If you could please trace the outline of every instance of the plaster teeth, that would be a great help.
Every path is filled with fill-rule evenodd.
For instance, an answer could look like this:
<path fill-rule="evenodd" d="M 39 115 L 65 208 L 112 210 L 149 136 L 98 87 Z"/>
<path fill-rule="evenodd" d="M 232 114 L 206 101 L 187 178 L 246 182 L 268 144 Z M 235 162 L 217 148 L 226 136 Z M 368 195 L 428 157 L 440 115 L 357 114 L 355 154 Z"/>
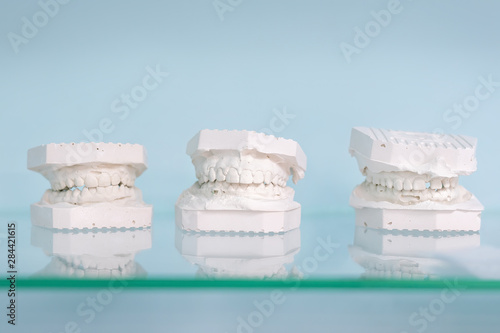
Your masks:
<path fill-rule="evenodd" d="M 393 188 L 394 184 L 392 180 L 389 178 L 387 179 L 386 180 L 386 187 L 391 188 Z"/>
<path fill-rule="evenodd" d="M 430 182 L 430 188 L 434 190 L 438 190 L 442 188 L 442 183 L 440 179 L 438 178 L 432 178 Z"/>
<path fill-rule="evenodd" d="M 111 185 L 111 179 L 109 175 L 110 174 L 104 173 L 100 175 L 98 180 L 98 184 L 100 187 L 109 186 Z"/>
<path fill-rule="evenodd" d="M 264 175 L 264 184 L 266 184 L 266 185 L 271 183 L 272 179 L 272 175 L 270 171 L 266 171 Z"/>
<path fill-rule="evenodd" d="M 448 178 L 443 178 L 442 183 L 443 183 L 443 187 L 445 188 L 449 188 L 450 186 L 450 179 Z"/>
<path fill-rule="evenodd" d="M 221 168 L 217 169 L 216 181 L 221 182 L 225 181 L 226 177 L 223 173 Z"/>
<path fill-rule="evenodd" d="M 245 184 L 250 184 L 253 182 L 253 178 L 252 174 L 250 170 L 243 170 L 240 177 L 240 183 Z"/>
<path fill-rule="evenodd" d="M 226 176 L 226 182 L 231 183 L 239 183 L 240 181 L 240 177 L 238 174 L 237 170 L 234 168 L 230 168 Z"/>
<path fill-rule="evenodd" d="M 92 187 L 96 187 L 98 186 L 98 182 L 96 177 L 94 175 L 90 174 L 88 174 L 85 179 L 85 186 L 90 188 Z"/>
<path fill-rule="evenodd" d="M 403 183 L 403 186 L 404 190 L 408 191 L 412 190 L 413 187 L 411 181 L 409 179 L 405 179 Z"/>
<path fill-rule="evenodd" d="M 71 189 L 75 185 L 73 179 L 70 178 L 66 180 L 66 184 L 67 188 Z"/>
<path fill-rule="evenodd" d="M 458 186 L 459 182 L 458 177 L 454 177 L 450 179 L 450 184 L 452 188 L 453 186 L 453 188 Z"/>
<path fill-rule="evenodd" d="M 80 187 L 84 186 L 85 182 L 84 184 L 84 181 L 82 177 L 76 177 L 75 180 L 75 186 Z"/>
<path fill-rule="evenodd" d="M 260 184 L 264 182 L 264 173 L 261 171 L 256 171 L 253 176 L 253 182 L 256 184 Z"/>
<path fill-rule="evenodd" d="M 398 191 L 402 191 L 404 187 L 403 186 L 403 180 L 401 179 L 396 179 L 394 182 L 394 188 Z"/>
<path fill-rule="evenodd" d="M 113 173 L 111 177 L 111 185 L 118 185 L 120 182 L 120 177 L 117 173 Z"/>
<path fill-rule="evenodd" d="M 208 179 L 210 182 L 214 182 L 217 178 L 217 175 L 214 168 L 210 168 L 208 174 Z"/>
<path fill-rule="evenodd" d="M 279 179 L 278 175 L 275 175 L 272 180 L 272 182 L 274 185 L 278 185 L 279 181 Z"/>
<path fill-rule="evenodd" d="M 426 188 L 426 182 L 421 178 L 416 178 L 414 181 L 413 186 L 413 190 L 420 191 L 425 190 Z"/>

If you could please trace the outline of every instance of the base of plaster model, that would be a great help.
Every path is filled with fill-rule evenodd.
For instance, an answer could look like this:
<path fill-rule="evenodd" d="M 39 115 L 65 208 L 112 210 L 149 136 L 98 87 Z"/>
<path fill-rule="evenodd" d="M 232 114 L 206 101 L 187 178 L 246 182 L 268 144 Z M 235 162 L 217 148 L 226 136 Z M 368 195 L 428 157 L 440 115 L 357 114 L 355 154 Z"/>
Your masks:
<path fill-rule="evenodd" d="M 150 226 L 152 217 L 152 206 L 145 204 L 142 200 L 142 192 L 134 186 L 135 180 L 146 168 L 146 153 L 143 147 L 139 145 L 104 143 L 83 143 L 55 144 L 51 143 L 33 148 L 28 151 L 28 169 L 41 173 L 51 184 L 51 188 L 45 192 L 40 202 L 31 205 L 32 225 L 58 229 L 111 228 L 137 228 Z"/>
<path fill-rule="evenodd" d="M 299 145 L 294 141 L 249 131 L 202 130 L 187 144 L 187 154 L 191 156 L 195 168 L 198 181 L 181 194 L 176 204 L 176 223 L 182 230 L 200 231 L 284 232 L 296 228 L 300 225 L 301 207 L 297 202 L 293 201 L 294 190 L 286 185 L 288 179 L 292 174 L 294 183 L 303 178 L 306 167 L 306 157 Z"/>
<path fill-rule="evenodd" d="M 355 188 L 351 194 L 350 205 L 357 209 L 356 225 L 374 228 L 409 230 L 451 230 L 478 231 L 480 227 L 480 218 L 483 207 L 476 197 L 458 184 L 459 175 L 469 175 L 477 169 L 475 154 L 477 139 L 461 136 L 406 132 L 359 127 L 353 129 L 351 135 L 350 152 L 357 160 L 360 170 L 366 177 L 365 182 Z"/>

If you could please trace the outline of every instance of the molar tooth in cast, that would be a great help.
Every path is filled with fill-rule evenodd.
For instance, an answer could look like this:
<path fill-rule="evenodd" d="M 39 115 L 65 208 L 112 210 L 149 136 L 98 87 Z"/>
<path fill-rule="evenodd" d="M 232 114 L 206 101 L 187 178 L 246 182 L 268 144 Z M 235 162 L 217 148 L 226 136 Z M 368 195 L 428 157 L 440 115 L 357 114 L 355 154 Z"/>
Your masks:
<path fill-rule="evenodd" d="M 399 178 L 394 181 L 394 188 L 398 191 L 402 191 L 404 187 L 403 184 L 403 180 Z"/>
<path fill-rule="evenodd" d="M 111 185 L 118 185 L 120 182 L 120 178 L 118 174 L 117 173 L 113 173 L 115 174 L 112 174 L 111 181 Z"/>
<path fill-rule="evenodd" d="M 208 175 L 203 175 L 201 181 L 201 183 L 206 183 L 210 180 L 209 179 Z"/>
<path fill-rule="evenodd" d="M 100 194 L 104 194 L 105 190 L 105 187 L 100 186 L 95 189 L 97 189 L 97 193 Z"/>
<path fill-rule="evenodd" d="M 75 186 L 73 179 L 69 178 L 66 181 L 66 187 L 70 189 Z"/>
<path fill-rule="evenodd" d="M 438 190 L 442 188 L 442 183 L 440 178 L 432 178 L 430 182 L 430 188 L 434 190 Z"/>
<path fill-rule="evenodd" d="M 387 178 L 386 181 L 386 187 L 389 188 L 393 188 L 394 184 L 392 180 L 393 179 Z"/>
<path fill-rule="evenodd" d="M 77 188 L 74 188 L 76 189 L 72 190 L 72 198 L 75 199 L 80 195 L 81 191 Z"/>
<path fill-rule="evenodd" d="M 386 185 L 386 180 L 384 178 L 380 178 L 379 183 L 380 185 L 385 187 Z"/>
<path fill-rule="evenodd" d="M 90 195 L 89 189 L 88 187 L 84 187 L 81 192 L 81 195 L 82 199 L 85 199 L 89 197 Z"/>
<path fill-rule="evenodd" d="M 450 184 L 452 188 L 453 188 L 457 187 L 459 182 L 458 177 L 454 177 L 450 179 Z"/>
<path fill-rule="evenodd" d="M 403 188 L 408 191 L 412 190 L 413 187 L 411 181 L 409 179 L 405 179 L 403 183 Z"/>
<path fill-rule="evenodd" d="M 84 179 L 81 177 L 76 177 L 74 182 L 75 184 L 75 186 L 80 187 L 84 186 L 85 184 Z"/>
<path fill-rule="evenodd" d="M 279 176 L 277 175 L 275 175 L 272 180 L 272 182 L 274 185 L 278 185 L 279 181 Z"/>
<path fill-rule="evenodd" d="M 220 168 L 217 169 L 217 174 L 216 179 L 218 182 L 222 182 L 225 181 L 226 177 L 223 173 L 222 169 Z"/>
<path fill-rule="evenodd" d="M 255 184 L 259 184 L 264 182 L 264 173 L 261 171 L 256 171 L 253 176 L 253 181 Z"/>
<path fill-rule="evenodd" d="M 97 191 L 96 187 L 91 187 L 93 188 L 89 188 L 89 191 L 91 195 L 95 195 Z"/>
<path fill-rule="evenodd" d="M 226 182 L 231 183 L 239 183 L 240 181 L 240 177 L 236 169 L 234 168 L 230 168 L 226 176 Z"/>
<path fill-rule="evenodd" d="M 101 187 L 103 187 L 111 185 L 111 179 L 108 173 L 103 173 L 99 176 L 98 181 L 98 185 Z"/>
<path fill-rule="evenodd" d="M 217 175 L 215 169 L 212 167 L 211 167 L 208 172 L 208 178 L 210 182 L 214 182 L 217 178 Z"/>
<path fill-rule="evenodd" d="M 272 173 L 270 171 L 266 171 L 264 175 L 264 182 L 266 185 L 271 183 L 272 179 Z"/>
<path fill-rule="evenodd" d="M 414 181 L 413 185 L 413 189 L 419 191 L 421 191 L 426 189 L 426 184 L 424 180 L 425 179 L 420 178 L 416 178 Z"/>
<path fill-rule="evenodd" d="M 88 174 L 85 179 L 85 186 L 88 187 L 97 187 L 98 185 L 98 181 L 96 177 L 92 174 Z"/>
<path fill-rule="evenodd" d="M 443 178 L 442 183 L 443 183 L 443 187 L 445 188 L 449 188 L 450 186 L 450 179 L 448 178 Z"/>
<path fill-rule="evenodd" d="M 253 177 L 251 171 L 246 169 L 242 171 L 240 178 L 240 183 L 243 184 L 251 184 L 253 181 Z"/>

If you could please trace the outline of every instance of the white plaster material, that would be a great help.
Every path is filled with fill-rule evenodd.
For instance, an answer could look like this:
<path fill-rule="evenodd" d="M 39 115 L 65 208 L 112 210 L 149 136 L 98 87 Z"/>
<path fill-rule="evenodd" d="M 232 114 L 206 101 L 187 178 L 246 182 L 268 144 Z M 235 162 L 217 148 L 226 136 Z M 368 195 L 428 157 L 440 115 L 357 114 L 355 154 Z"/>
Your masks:
<path fill-rule="evenodd" d="M 369 220 L 370 208 L 383 208 L 388 210 L 378 222 L 369 227 L 378 228 L 418 230 L 479 230 L 480 222 L 480 214 L 484 207 L 480 203 L 477 198 L 459 184 L 459 175 L 468 175 L 475 171 L 477 166 L 475 155 L 477 139 L 463 136 L 394 131 L 372 128 L 357 127 L 352 129 L 349 151 L 357 160 L 360 171 L 367 179 L 353 190 L 350 201 L 351 206 L 358 208 L 366 208 L 365 212 Z M 411 219 L 405 217 L 407 210 L 419 210 L 419 214 L 414 214 Z M 428 210 L 434 218 L 426 218 Z"/>
<path fill-rule="evenodd" d="M 226 210 L 199 210 L 185 209 L 175 206 L 175 218 L 176 224 L 179 228 L 190 231 L 204 231 L 227 232 L 233 231 L 240 232 L 271 233 L 285 232 L 299 227 L 301 219 L 301 208 L 298 203 L 294 208 L 284 211 L 241 210 L 236 210 L 232 209 Z"/>
<path fill-rule="evenodd" d="M 136 253 L 152 248 L 151 228 L 121 230 L 92 230 L 86 233 L 80 230 L 64 231 L 32 226 L 31 239 L 31 244 L 42 249 L 45 254 L 52 257 L 51 262 L 42 270 L 35 275 L 40 276 L 60 276 L 80 278 L 103 278 L 136 276 L 146 276 L 146 272 L 134 259 Z"/>
<path fill-rule="evenodd" d="M 51 183 L 51 188 L 45 192 L 40 202 L 31 205 L 33 223 L 40 226 L 54 228 L 83 229 L 81 228 L 143 227 L 151 225 L 152 207 L 143 203 L 141 191 L 134 186 L 135 179 L 142 174 L 147 167 L 145 150 L 143 146 L 135 144 L 93 143 L 82 143 L 56 144 L 52 143 L 33 148 L 28 151 L 28 169 L 41 173 Z"/>
<path fill-rule="evenodd" d="M 248 131 L 202 130 L 188 142 L 186 153 L 191 156 L 198 181 L 181 194 L 176 204 L 177 215 L 183 217 L 175 219 L 182 229 L 195 230 L 272 232 L 285 231 L 295 227 L 295 224 L 284 225 L 288 215 L 300 215 L 300 204 L 293 201 L 294 190 L 286 184 L 291 175 L 295 183 L 304 177 L 306 166 L 306 156 L 297 142 L 260 133 Z M 231 223 L 232 211 L 252 211 L 239 224 Z M 276 212 L 273 222 L 267 221 L 262 212 Z M 210 219 L 211 211 L 225 217 L 217 221 Z M 224 215 L 219 214 L 220 211 L 227 211 Z"/>
<path fill-rule="evenodd" d="M 444 253 L 451 254 L 459 252 L 472 251 L 480 247 L 480 235 L 476 232 L 450 232 L 412 231 L 406 232 L 356 227 L 353 246 L 349 246 L 349 252 L 353 260 L 362 266 L 366 270 L 362 277 L 371 278 L 418 280 L 442 278 L 443 272 L 454 272 L 453 264 L 442 258 Z"/>
<path fill-rule="evenodd" d="M 294 276 L 296 269 L 287 270 L 285 264 L 292 264 L 294 256 L 300 251 L 300 229 L 295 229 L 288 232 L 276 234 L 252 234 L 230 233 L 200 233 L 186 232 L 176 227 L 176 247 L 180 254 L 190 263 L 198 266 L 197 277 L 222 278 L 274 279 Z"/>

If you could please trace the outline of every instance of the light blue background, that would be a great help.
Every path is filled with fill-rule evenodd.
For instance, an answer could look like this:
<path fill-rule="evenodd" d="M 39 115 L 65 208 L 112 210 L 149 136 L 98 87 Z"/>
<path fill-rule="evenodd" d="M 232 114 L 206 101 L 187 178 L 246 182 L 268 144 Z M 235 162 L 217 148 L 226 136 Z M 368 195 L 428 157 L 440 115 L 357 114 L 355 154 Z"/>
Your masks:
<path fill-rule="evenodd" d="M 171 211 L 179 194 L 195 180 L 194 170 L 185 151 L 186 142 L 199 130 L 205 128 L 260 130 L 270 126 L 274 109 L 285 109 L 296 116 L 278 135 L 298 141 L 308 156 L 308 168 L 305 179 L 295 186 L 297 199 L 306 211 L 347 210 L 351 189 L 363 179 L 347 151 L 351 126 L 367 126 L 428 132 L 440 127 L 447 132 L 478 137 L 478 171 L 461 182 L 490 209 L 500 209 L 498 165 L 500 87 L 480 104 L 479 108 L 456 129 L 442 118 L 446 110 L 473 93 L 481 76 L 500 81 L 500 3 L 492 1 L 401 1 L 402 10 L 348 64 L 339 46 L 343 42 L 353 44 L 355 26 L 363 29 L 373 18 L 369 12 L 386 9 L 389 1 L 243 1 L 220 19 L 211 1 L 180 1 L 73 1 L 60 7 L 57 14 L 15 53 L 8 38 L 10 32 L 21 34 L 23 16 L 31 19 L 41 8 L 36 1 L 2 1 L 0 5 L 0 57 L 1 159 L 1 209 L 5 211 L 23 209 L 40 198 L 48 183 L 43 177 L 26 169 L 26 150 L 43 143 L 87 140 L 82 131 L 95 129 L 103 118 L 110 118 L 115 126 L 112 132 L 104 135 L 103 141 L 139 143 L 147 146 L 150 168 L 138 181 L 146 202 L 154 205 L 157 211 Z M 125 120 L 110 110 L 112 102 L 142 82 L 147 66 L 157 66 L 170 74 Z"/>

